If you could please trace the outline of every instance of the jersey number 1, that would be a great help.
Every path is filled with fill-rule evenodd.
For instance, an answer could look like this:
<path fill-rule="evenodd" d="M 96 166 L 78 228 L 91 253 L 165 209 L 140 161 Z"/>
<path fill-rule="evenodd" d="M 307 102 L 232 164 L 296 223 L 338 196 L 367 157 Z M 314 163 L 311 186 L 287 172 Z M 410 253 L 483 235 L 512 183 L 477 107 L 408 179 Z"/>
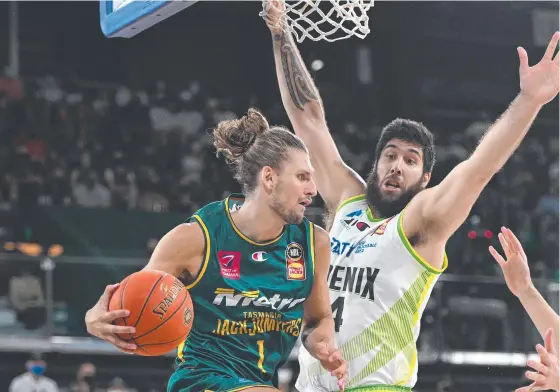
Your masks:
<path fill-rule="evenodd" d="M 259 352 L 259 356 L 258 367 L 263 373 L 266 373 L 266 371 L 263 366 L 264 358 L 264 340 L 258 340 L 257 343 Z"/>
<path fill-rule="evenodd" d="M 335 332 L 339 332 L 340 326 L 342 325 L 343 321 L 342 316 L 344 308 L 344 302 L 345 298 L 343 297 L 339 297 L 332 303 L 331 308 L 332 312 L 334 316 L 335 328 Z"/>

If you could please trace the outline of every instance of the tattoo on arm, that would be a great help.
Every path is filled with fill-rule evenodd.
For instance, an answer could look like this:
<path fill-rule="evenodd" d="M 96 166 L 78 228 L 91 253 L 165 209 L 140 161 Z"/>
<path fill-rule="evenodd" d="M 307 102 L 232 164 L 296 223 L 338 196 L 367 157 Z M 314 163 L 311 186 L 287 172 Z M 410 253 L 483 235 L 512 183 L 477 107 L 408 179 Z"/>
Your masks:
<path fill-rule="evenodd" d="M 290 94 L 292 100 L 295 106 L 300 110 L 304 110 L 304 105 L 311 101 L 320 102 L 319 95 L 311 77 L 307 71 L 290 33 L 281 32 L 283 33 L 273 35 L 274 45 L 279 45 L 280 57 L 285 78 L 285 82 Z"/>

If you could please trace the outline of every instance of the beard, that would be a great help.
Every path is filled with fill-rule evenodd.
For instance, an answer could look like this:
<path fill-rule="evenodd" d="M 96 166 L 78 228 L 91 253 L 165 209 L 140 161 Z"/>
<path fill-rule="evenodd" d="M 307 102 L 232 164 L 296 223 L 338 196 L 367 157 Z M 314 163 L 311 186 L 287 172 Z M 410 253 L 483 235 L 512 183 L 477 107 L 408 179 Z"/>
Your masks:
<path fill-rule="evenodd" d="M 410 186 L 395 198 L 392 199 L 386 196 L 382 193 L 379 179 L 376 168 L 375 166 L 367 179 L 366 198 L 367 202 L 374 214 L 375 218 L 386 218 L 394 216 L 401 212 L 405 208 L 415 195 L 424 189 L 422 185 L 422 178 L 416 183 Z"/>
<path fill-rule="evenodd" d="M 299 210 L 289 210 L 284 204 L 278 197 L 276 193 L 272 198 L 271 209 L 287 223 L 285 224 L 299 224 L 302 222 L 304 217 Z M 278 191 L 281 192 L 283 185 L 282 183 L 278 183 Z"/>
<path fill-rule="evenodd" d="M 284 205 L 275 198 L 274 198 L 271 205 L 271 209 L 277 214 L 288 224 L 300 224 L 303 220 L 304 216 L 301 213 L 287 209 Z"/>

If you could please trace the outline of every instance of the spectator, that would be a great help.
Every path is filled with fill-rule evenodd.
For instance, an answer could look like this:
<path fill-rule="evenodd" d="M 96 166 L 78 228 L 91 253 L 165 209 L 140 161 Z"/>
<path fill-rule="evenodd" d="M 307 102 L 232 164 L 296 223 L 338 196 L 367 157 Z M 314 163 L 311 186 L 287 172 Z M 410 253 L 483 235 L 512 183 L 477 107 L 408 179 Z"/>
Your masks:
<path fill-rule="evenodd" d="M 27 372 L 13 379 L 9 387 L 9 392 L 59 392 L 59 389 L 55 381 L 43 375 L 45 374 L 47 364 L 46 363 L 39 354 L 33 354 L 26 364 Z"/>
<path fill-rule="evenodd" d="M 9 290 L 9 300 L 12 307 L 16 312 L 18 321 L 24 324 L 26 329 L 36 329 L 43 325 L 45 318 L 45 299 L 43 294 L 41 282 L 38 277 L 34 276 L 29 270 L 23 269 L 20 276 L 15 276 L 10 279 Z"/>
<path fill-rule="evenodd" d="M 126 384 L 123 379 L 119 377 L 116 377 L 111 380 L 107 389 L 107 392 L 134 392 L 137 390 L 128 388 Z"/>
<path fill-rule="evenodd" d="M 75 380 L 69 387 L 64 389 L 63 392 L 102 392 L 103 390 L 98 387 L 97 382 L 96 376 L 97 372 L 94 364 L 89 362 L 81 364 L 78 369 Z"/>
<path fill-rule="evenodd" d="M 99 182 L 97 174 L 90 172 L 81 182 L 79 179 L 73 187 L 73 195 L 78 205 L 91 208 L 108 208 L 111 204 L 111 195 L 109 190 Z"/>

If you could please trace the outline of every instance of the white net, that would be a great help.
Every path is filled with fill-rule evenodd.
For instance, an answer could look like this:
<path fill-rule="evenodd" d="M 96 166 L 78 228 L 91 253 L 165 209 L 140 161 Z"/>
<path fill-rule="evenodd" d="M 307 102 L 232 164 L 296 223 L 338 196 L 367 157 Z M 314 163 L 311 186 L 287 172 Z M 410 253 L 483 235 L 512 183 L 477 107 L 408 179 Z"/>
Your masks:
<path fill-rule="evenodd" d="M 374 0 L 302 0 L 293 2 L 285 2 L 284 18 L 285 22 L 283 28 L 291 31 L 297 41 L 301 43 L 305 39 L 316 41 L 324 40 L 330 42 L 348 38 L 352 36 L 356 36 L 363 39 L 370 32 L 369 25 L 369 18 L 367 13 L 374 4 Z M 263 11 L 259 14 L 267 21 L 268 17 L 266 12 L 269 2 L 265 0 L 263 4 Z"/>

